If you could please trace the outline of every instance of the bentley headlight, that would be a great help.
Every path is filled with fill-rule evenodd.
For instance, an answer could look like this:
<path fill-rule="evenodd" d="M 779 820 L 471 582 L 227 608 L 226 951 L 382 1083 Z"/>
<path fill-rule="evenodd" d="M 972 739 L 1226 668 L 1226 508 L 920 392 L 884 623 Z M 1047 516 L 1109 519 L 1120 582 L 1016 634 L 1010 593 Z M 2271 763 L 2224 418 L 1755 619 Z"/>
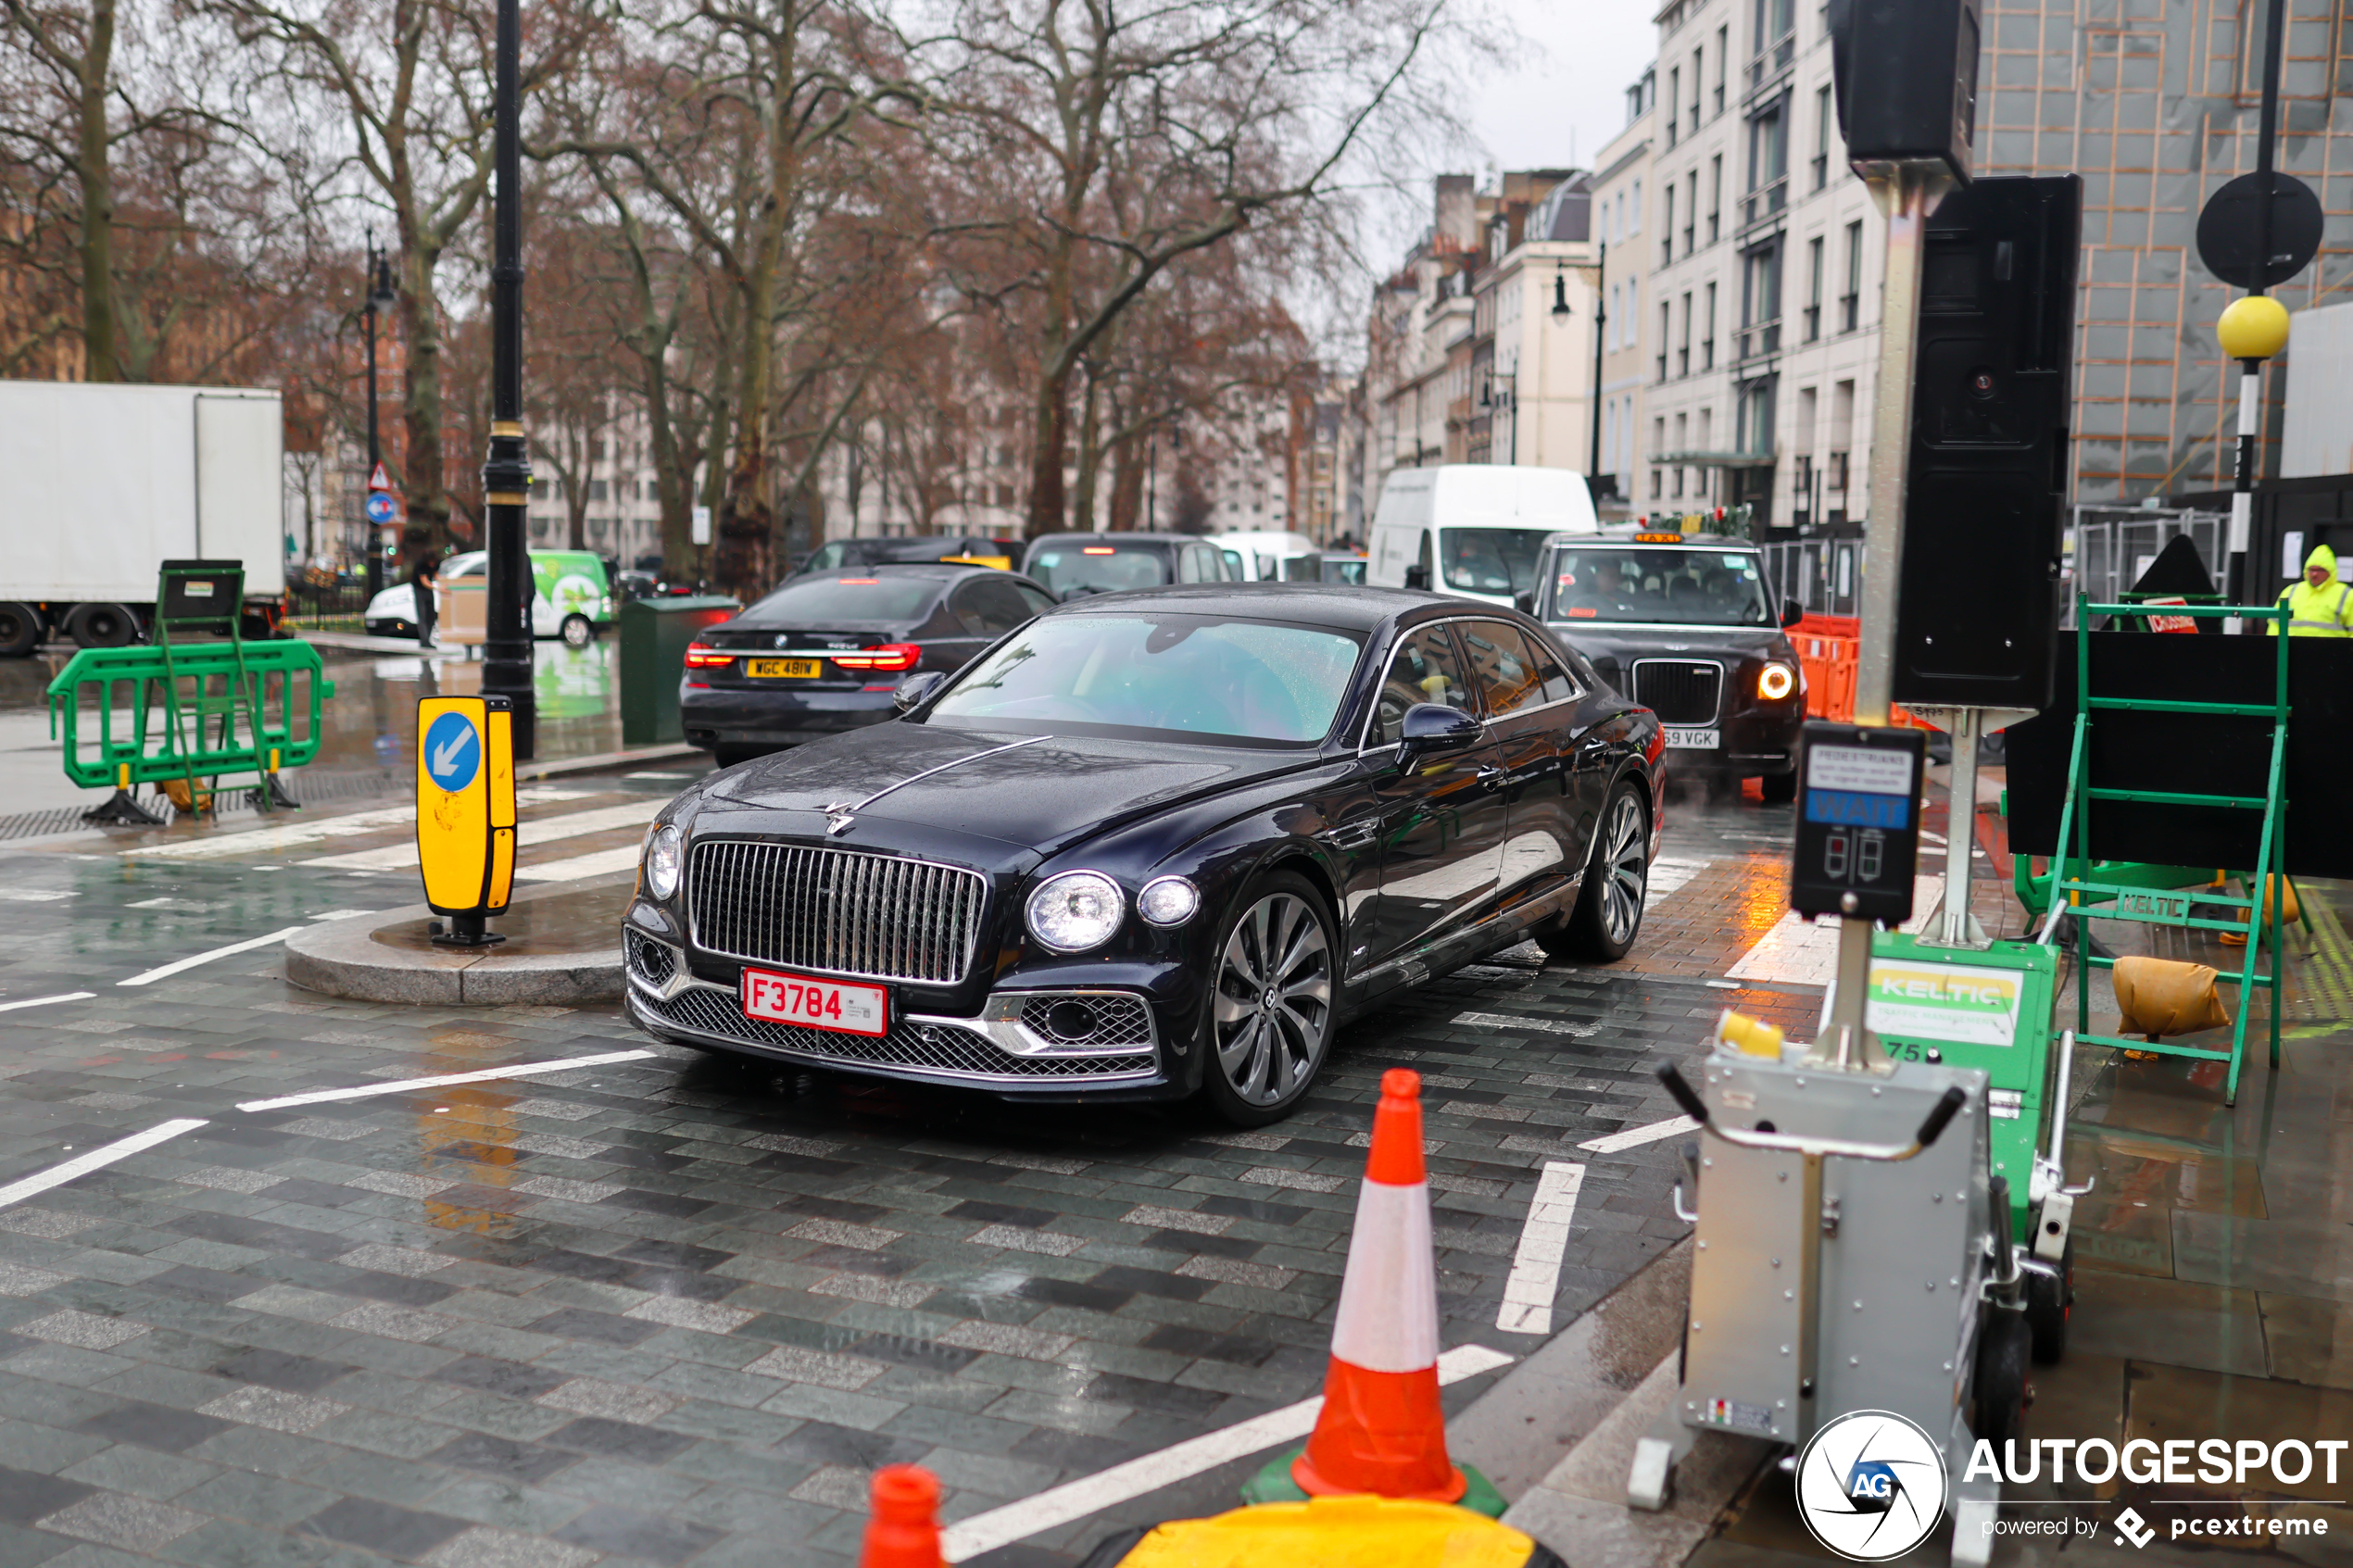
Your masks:
<path fill-rule="evenodd" d="M 1146 884 L 1138 897 L 1138 910 L 1142 919 L 1154 926 L 1170 927 L 1180 925 L 1190 920 L 1200 908 L 1201 898 L 1198 888 L 1185 877 L 1171 875 L 1159 878 Z"/>
<path fill-rule="evenodd" d="M 683 865 L 683 848 L 681 836 L 674 825 L 663 824 L 654 829 L 648 838 L 643 859 L 643 873 L 646 889 L 657 900 L 667 900 L 674 895 L 679 885 Z"/>
<path fill-rule="evenodd" d="M 1121 889 L 1112 879 L 1099 872 L 1081 871 L 1062 873 L 1048 879 L 1030 895 L 1026 910 L 1027 930 L 1042 945 L 1058 952 L 1076 952 L 1098 947 L 1117 932 L 1125 914 L 1125 900 Z"/>
<path fill-rule="evenodd" d="M 1768 662 L 1762 668 L 1757 678 L 1758 696 L 1768 700 L 1778 700 L 1787 697 L 1796 687 L 1796 673 L 1788 664 L 1778 662 Z"/>

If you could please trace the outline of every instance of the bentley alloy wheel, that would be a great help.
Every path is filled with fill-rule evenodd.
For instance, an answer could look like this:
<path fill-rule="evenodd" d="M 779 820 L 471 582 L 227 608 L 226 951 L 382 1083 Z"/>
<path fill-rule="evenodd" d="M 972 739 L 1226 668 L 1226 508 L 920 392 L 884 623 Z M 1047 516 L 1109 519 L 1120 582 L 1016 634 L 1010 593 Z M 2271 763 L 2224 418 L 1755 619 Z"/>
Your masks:
<path fill-rule="evenodd" d="M 1332 996 L 1332 945 L 1321 912 L 1304 889 L 1280 885 L 1257 897 L 1235 924 L 1220 954 L 1212 1014 L 1216 1069 L 1236 1098 L 1248 1107 L 1272 1109 L 1297 1098 L 1322 1060 L 1330 1029 Z"/>

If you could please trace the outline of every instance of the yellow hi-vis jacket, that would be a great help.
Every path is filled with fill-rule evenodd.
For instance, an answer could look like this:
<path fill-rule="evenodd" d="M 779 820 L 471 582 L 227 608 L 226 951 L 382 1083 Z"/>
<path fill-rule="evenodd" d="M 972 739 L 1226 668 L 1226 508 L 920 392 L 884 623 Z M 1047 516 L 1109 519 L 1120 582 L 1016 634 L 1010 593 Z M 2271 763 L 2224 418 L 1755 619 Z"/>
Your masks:
<path fill-rule="evenodd" d="M 2314 564 L 2327 567 L 2330 575 L 2318 589 L 2302 578 L 2283 591 L 2278 598 L 2290 609 L 2289 634 L 2295 636 L 2353 637 L 2353 587 L 2335 578 L 2336 557 L 2326 544 L 2315 546 L 2304 563 L 2308 571 Z M 2276 621 L 2267 628 L 2268 635 L 2279 633 Z"/>

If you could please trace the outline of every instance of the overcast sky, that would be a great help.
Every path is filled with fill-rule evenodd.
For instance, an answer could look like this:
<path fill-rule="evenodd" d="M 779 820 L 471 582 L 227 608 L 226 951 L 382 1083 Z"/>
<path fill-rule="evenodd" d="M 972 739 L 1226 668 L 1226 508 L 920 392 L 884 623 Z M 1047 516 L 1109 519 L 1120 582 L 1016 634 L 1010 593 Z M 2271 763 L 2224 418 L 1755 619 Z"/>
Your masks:
<path fill-rule="evenodd" d="M 1496 168 L 1591 167 L 1594 153 L 1624 126 L 1624 91 L 1655 55 L 1655 0 L 1505 0 L 1504 7 L 1525 36 L 1537 45 L 1519 70 L 1487 83 L 1476 101 L 1473 124 Z"/>

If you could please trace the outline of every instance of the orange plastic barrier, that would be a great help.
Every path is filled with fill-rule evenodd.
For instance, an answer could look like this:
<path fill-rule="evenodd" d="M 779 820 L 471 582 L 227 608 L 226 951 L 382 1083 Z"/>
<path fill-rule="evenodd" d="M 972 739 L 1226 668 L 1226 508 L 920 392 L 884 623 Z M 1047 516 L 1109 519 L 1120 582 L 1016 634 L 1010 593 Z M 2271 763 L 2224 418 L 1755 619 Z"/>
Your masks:
<path fill-rule="evenodd" d="M 1844 722 L 1852 720 L 1858 662 L 1859 619 L 1810 613 L 1787 629 L 1805 672 L 1807 689 L 1808 717 Z M 1897 726 L 1931 730 L 1934 728 L 1898 707 L 1891 708 L 1891 722 Z"/>

